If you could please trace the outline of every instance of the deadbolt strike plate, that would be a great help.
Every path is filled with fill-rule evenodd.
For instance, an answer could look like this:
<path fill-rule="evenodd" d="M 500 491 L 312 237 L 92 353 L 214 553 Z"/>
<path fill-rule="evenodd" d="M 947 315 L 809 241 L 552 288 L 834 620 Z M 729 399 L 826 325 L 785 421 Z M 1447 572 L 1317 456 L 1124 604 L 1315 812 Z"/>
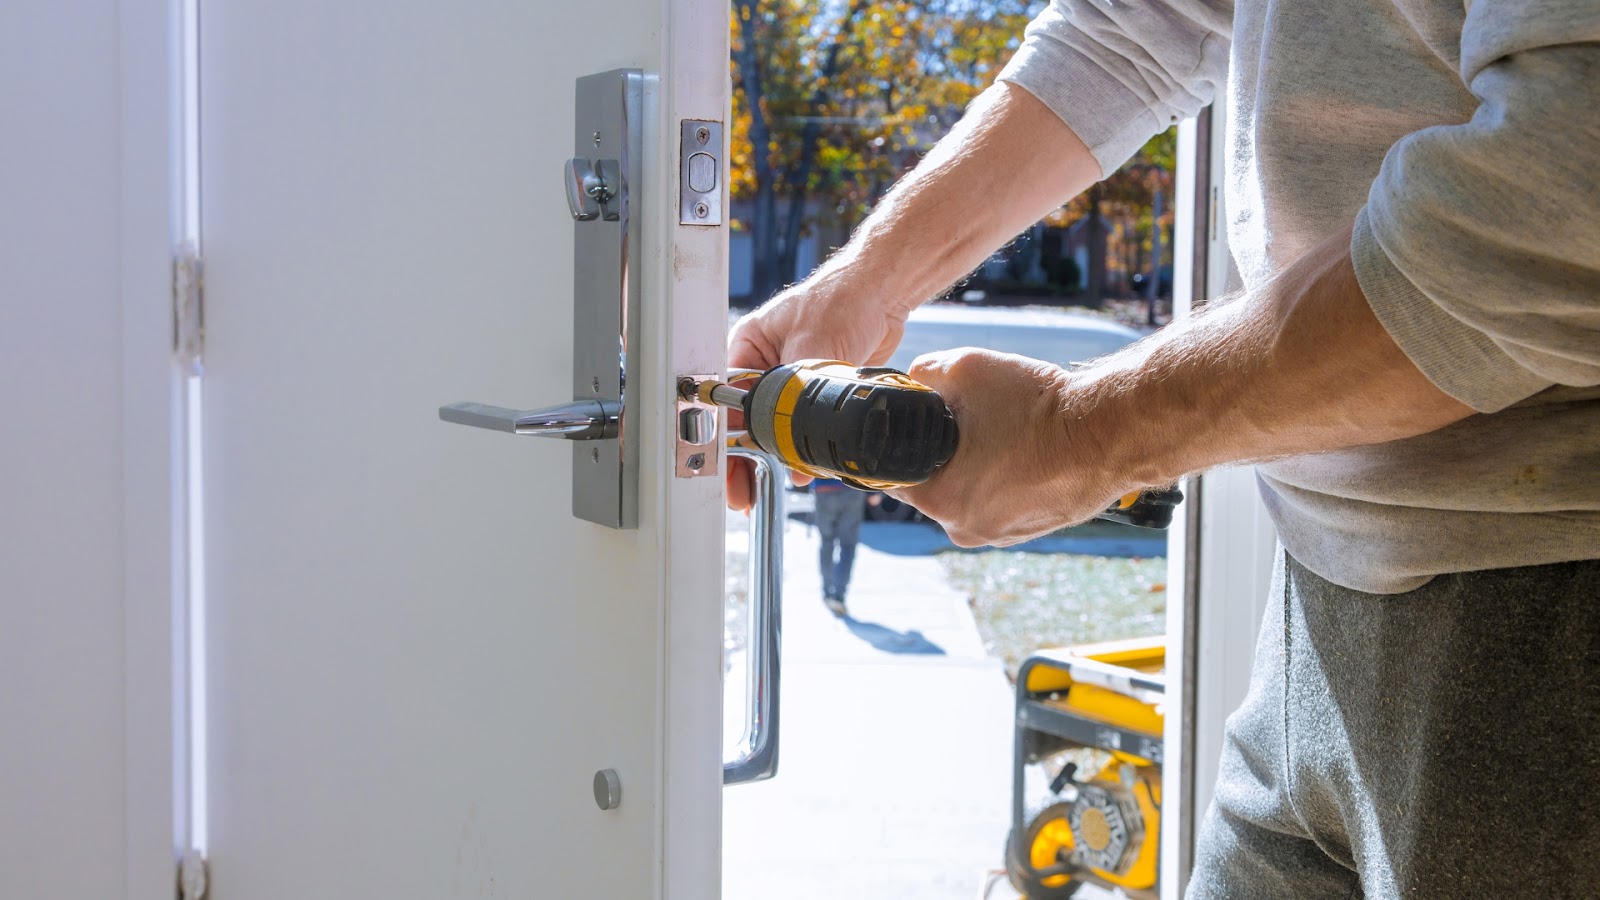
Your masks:
<path fill-rule="evenodd" d="M 723 124 L 717 121 L 685 119 L 680 124 L 680 182 L 680 225 L 720 226 L 723 221 L 722 200 L 726 169 L 723 158 Z"/>
<path fill-rule="evenodd" d="M 720 377 L 711 373 L 680 376 L 677 380 L 677 406 L 674 424 L 676 431 L 676 477 L 687 478 L 717 474 L 719 470 L 717 438 L 721 433 L 720 423 L 721 410 L 711 404 L 701 402 L 696 395 L 695 386 L 701 382 L 714 380 Z"/>

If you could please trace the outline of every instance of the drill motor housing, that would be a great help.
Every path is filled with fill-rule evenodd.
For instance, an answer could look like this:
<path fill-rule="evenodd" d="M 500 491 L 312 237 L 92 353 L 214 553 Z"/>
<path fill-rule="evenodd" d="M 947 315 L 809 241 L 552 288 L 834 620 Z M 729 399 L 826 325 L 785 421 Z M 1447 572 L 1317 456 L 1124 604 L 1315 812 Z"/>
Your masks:
<path fill-rule="evenodd" d="M 894 368 L 858 368 L 843 361 L 807 360 L 778 366 L 764 373 L 747 394 L 744 407 L 751 436 L 759 446 L 779 455 L 789 467 L 812 477 L 835 478 L 862 490 L 882 490 L 923 483 L 952 458 L 958 445 L 958 431 L 954 417 L 939 394 Z"/>
<path fill-rule="evenodd" d="M 858 368 L 845 361 L 815 359 L 787 363 L 750 376 L 756 379 L 740 400 L 751 440 L 761 449 L 779 456 L 785 465 L 807 476 L 837 479 L 856 489 L 876 491 L 912 486 L 927 481 L 954 456 L 959 442 L 956 419 L 940 394 L 896 369 L 880 367 Z M 1176 486 L 1129 492 L 1096 518 L 1146 528 L 1168 528 L 1183 494 Z"/>

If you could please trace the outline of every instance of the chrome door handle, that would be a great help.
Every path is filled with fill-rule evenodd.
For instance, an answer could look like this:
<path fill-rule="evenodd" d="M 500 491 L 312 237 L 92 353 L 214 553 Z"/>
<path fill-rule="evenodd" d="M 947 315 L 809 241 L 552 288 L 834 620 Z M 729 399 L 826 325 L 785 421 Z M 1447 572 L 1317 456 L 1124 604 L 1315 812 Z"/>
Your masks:
<path fill-rule="evenodd" d="M 767 453 L 738 446 L 728 446 L 728 456 L 750 459 L 755 469 L 755 503 L 751 511 L 751 550 L 750 629 L 752 633 L 749 663 L 750 679 L 746 737 L 739 758 L 724 764 L 723 784 L 739 784 L 769 779 L 776 774 L 778 761 L 781 659 L 781 607 L 783 543 L 780 478 L 784 468 L 780 460 Z"/>
<path fill-rule="evenodd" d="M 439 408 L 439 418 L 447 422 L 524 435 L 554 437 L 576 440 L 599 440 L 615 438 L 620 430 L 621 405 L 616 402 L 588 400 L 557 405 L 535 410 L 520 410 L 470 402 L 455 403 Z"/>
<path fill-rule="evenodd" d="M 579 78 L 575 86 L 573 152 L 562 168 L 568 207 L 573 220 L 573 378 L 569 402 L 533 411 L 459 402 L 438 409 L 443 421 L 517 434 L 549 436 L 587 443 L 571 447 L 573 516 L 610 528 L 635 529 L 639 523 L 639 479 L 646 462 L 640 456 L 639 424 L 642 332 L 646 234 L 646 194 L 638 189 L 651 162 L 644 155 L 646 129 L 645 76 L 640 69 L 622 69 Z M 527 301 L 548 308 L 553 300 L 530 288 Z"/>

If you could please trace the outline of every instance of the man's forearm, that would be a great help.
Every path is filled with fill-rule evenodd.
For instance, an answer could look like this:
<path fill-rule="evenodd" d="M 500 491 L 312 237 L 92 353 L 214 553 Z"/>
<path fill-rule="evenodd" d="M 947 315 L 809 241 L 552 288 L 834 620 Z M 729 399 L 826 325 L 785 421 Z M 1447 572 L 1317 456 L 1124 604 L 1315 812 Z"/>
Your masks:
<path fill-rule="evenodd" d="M 1253 295 L 1185 320 L 1081 373 L 1068 393 L 1079 397 L 1062 421 L 1064 431 L 1082 430 L 1128 473 L 1128 487 L 1162 484 L 1218 464 L 1262 460 L 1394 440 L 1429 432 L 1472 414 L 1474 410 L 1435 387 L 1400 350 L 1371 311 L 1351 269 L 1348 229 L 1324 242 Z"/>
<path fill-rule="evenodd" d="M 969 273 L 998 247 L 1096 181 L 1101 170 L 1089 150 L 1049 108 L 1015 84 L 999 83 L 983 93 L 951 132 L 883 200 L 857 230 L 849 243 L 822 265 L 815 278 L 841 278 L 872 287 L 874 298 L 909 311 Z"/>

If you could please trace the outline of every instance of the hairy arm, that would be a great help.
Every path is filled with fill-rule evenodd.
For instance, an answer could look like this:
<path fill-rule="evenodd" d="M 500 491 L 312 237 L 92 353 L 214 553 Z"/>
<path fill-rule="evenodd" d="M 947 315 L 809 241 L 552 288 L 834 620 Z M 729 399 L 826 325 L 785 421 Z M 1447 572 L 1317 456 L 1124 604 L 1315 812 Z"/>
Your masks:
<path fill-rule="evenodd" d="M 1600 381 L 1600 228 L 1595 227 L 1600 190 L 1593 175 L 1599 136 L 1589 87 L 1600 64 L 1600 20 L 1593 3 L 1518 4 L 1481 1 L 1472 5 L 1462 32 L 1462 81 L 1481 101 L 1470 121 L 1418 130 L 1391 148 L 1362 212 L 1272 280 L 1236 302 L 1182 322 L 1086 370 L 1069 373 L 1043 364 L 981 352 L 945 354 L 921 361 L 915 373 L 950 397 L 962 427 L 962 447 L 949 469 L 904 497 L 948 525 L 961 543 L 1012 542 L 1091 515 L 1115 495 L 1222 463 L 1269 459 L 1400 439 L 1426 433 L 1477 412 L 1493 413 L 1553 384 L 1592 385 Z"/>
<path fill-rule="evenodd" d="M 961 447 L 952 463 L 926 484 L 897 495 L 945 524 L 958 545 L 1011 544 L 1090 517 L 1122 494 L 1223 463 L 1261 460 L 1399 439 L 1431 431 L 1472 414 L 1474 410 L 1437 388 L 1403 353 L 1373 313 L 1352 271 L 1349 229 L 1331 237 L 1254 294 L 1178 323 L 1084 370 L 1072 371 L 1010 355 L 965 349 L 921 358 L 911 373 L 946 394 L 962 428 Z"/>
<path fill-rule="evenodd" d="M 1162 484 L 1219 463 L 1264 459 L 1400 438 L 1436 429 L 1473 411 L 1440 391 L 1411 363 L 1374 316 L 1351 271 L 1348 230 L 1331 238 L 1255 294 L 1182 322 L 1079 372 L 986 351 L 953 351 L 920 360 L 913 374 L 942 391 L 955 409 L 962 428 L 962 448 L 950 466 L 928 484 L 902 492 L 903 498 L 945 524 L 962 544 L 1010 543 L 1089 517 L 1127 490 Z M 1003 82 L 986 93 L 957 127 L 813 277 L 739 324 L 732 337 L 730 366 L 764 368 L 798 358 L 825 357 L 879 364 L 897 346 L 908 311 L 967 272 L 1004 241 L 1098 179 L 1101 165 L 1056 114 L 1026 91 Z M 748 506 L 745 477 L 730 480 L 730 503 Z"/>

